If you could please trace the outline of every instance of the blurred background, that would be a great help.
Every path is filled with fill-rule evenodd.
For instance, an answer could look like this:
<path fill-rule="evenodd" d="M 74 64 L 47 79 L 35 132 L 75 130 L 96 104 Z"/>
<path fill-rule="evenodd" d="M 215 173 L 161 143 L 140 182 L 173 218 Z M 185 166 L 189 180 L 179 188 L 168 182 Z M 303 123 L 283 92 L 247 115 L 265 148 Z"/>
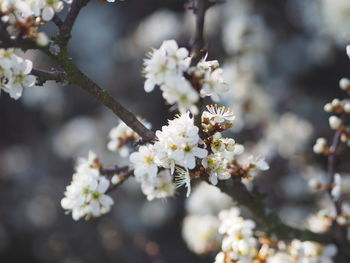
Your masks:
<path fill-rule="evenodd" d="M 79 156 L 87 156 L 89 148 L 96 151 L 107 167 L 127 162 L 118 155 L 107 151 L 108 131 L 120 121 L 81 89 L 46 82 L 45 87 L 27 88 L 19 101 L 13 101 L 4 92 L 0 98 L 0 262 L 62 262 L 66 263 L 121 262 L 152 262 L 157 263 L 194 262 L 213 262 L 213 255 L 197 256 L 188 249 L 182 237 L 182 223 L 186 212 L 183 189 L 172 199 L 148 202 L 141 192 L 138 184 L 130 180 L 112 194 L 115 204 L 109 214 L 95 220 L 74 222 L 70 215 L 65 215 L 60 203 L 65 187 L 71 180 L 75 159 Z M 350 77 L 350 62 L 344 50 L 350 35 L 350 0 L 272 0 L 268 1 L 238 0 L 226 0 L 226 3 L 210 8 L 205 25 L 209 59 L 217 59 L 224 69 L 225 77 L 231 88 L 230 92 L 221 102 L 236 111 L 236 123 L 230 132 L 235 140 L 247 146 L 248 151 L 264 155 L 272 168 L 256 180 L 255 186 L 269 195 L 268 204 L 277 210 L 287 223 L 298 225 L 313 211 L 323 203 L 314 203 L 315 195 L 310 192 L 307 181 L 311 177 L 322 177 L 325 170 L 325 158 L 313 156 L 312 146 L 316 138 L 322 136 L 330 138 L 332 134 L 328 127 L 328 116 L 323 110 L 324 104 L 336 97 L 345 98 L 338 86 L 340 77 Z M 194 26 L 194 15 L 184 8 L 186 0 L 127 0 L 109 4 L 101 4 L 94 0 L 81 13 L 74 28 L 69 48 L 72 57 L 81 69 L 133 112 L 139 113 L 152 124 L 153 129 L 159 129 L 173 113 L 163 100 L 160 92 L 145 93 L 143 89 L 142 64 L 146 51 L 159 47 L 163 40 L 176 39 L 180 46 L 189 46 Z M 26 56 L 32 59 L 36 68 L 54 67 L 45 56 L 27 51 Z M 344 174 L 349 170 L 348 153 L 344 153 L 338 167 Z M 48 25 L 44 28 L 52 36 L 55 32 L 53 26 Z"/>

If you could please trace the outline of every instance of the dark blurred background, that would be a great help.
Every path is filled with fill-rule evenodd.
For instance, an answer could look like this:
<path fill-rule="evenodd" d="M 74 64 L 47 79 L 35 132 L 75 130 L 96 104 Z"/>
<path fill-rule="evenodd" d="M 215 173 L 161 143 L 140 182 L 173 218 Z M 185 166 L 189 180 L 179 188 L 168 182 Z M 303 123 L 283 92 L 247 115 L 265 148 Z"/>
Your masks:
<path fill-rule="evenodd" d="M 72 176 L 75 158 L 87 155 L 89 149 L 96 151 L 107 166 L 126 162 L 117 155 L 107 151 L 108 131 L 120 121 L 80 88 L 49 83 L 43 87 L 28 88 L 20 100 L 14 101 L 4 93 L 0 96 L 0 262 L 61 262 L 68 263 L 117 262 L 167 262 L 213 262 L 213 256 L 197 256 L 188 250 L 181 236 L 182 220 L 186 213 L 184 207 L 185 197 L 181 189 L 174 199 L 147 202 L 136 183 L 130 181 L 112 195 L 115 201 L 112 212 L 98 219 L 74 222 L 70 215 L 65 215 L 60 203 L 65 188 Z M 223 68 L 233 92 L 222 101 L 237 112 L 237 124 L 232 131 L 233 138 L 246 145 L 248 150 L 266 156 L 272 168 L 258 179 L 256 185 L 269 194 L 269 202 L 290 224 L 299 224 L 314 207 L 305 177 L 323 174 L 325 159 L 313 157 L 312 146 L 316 136 L 331 136 L 328 126 L 327 114 L 323 110 L 323 105 L 335 97 L 345 97 L 338 87 L 339 78 L 350 75 L 350 62 L 344 51 L 350 31 L 350 2 L 346 0 L 295 0 L 245 1 L 227 0 L 225 4 L 215 6 L 208 12 L 206 26 L 209 59 L 218 59 Z M 74 28 L 70 49 L 71 55 L 81 69 L 133 112 L 138 113 L 151 122 L 154 130 L 160 128 L 172 114 L 164 103 L 160 92 L 145 93 L 143 89 L 142 62 L 148 50 L 159 47 L 163 40 L 176 39 L 179 45 L 189 47 L 193 29 L 193 13 L 184 10 L 185 0 L 128 0 L 102 5 L 93 0 L 81 13 Z M 28 51 L 26 56 L 34 60 L 35 67 L 42 68 L 54 67 L 45 56 Z M 344 153 L 342 169 L 346 171 L 349 154 Z M 54 27 L 48 25 L 43 29 L 54 35 Z"/>

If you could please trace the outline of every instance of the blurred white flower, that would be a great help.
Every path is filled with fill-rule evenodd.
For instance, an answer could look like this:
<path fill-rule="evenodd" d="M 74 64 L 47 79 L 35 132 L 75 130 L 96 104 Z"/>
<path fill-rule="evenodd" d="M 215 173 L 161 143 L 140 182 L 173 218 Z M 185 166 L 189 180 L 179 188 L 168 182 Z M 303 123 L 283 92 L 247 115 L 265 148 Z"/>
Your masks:
<path fill-rule="evenodd" d="M 221 211 L 219 215 L 219 218 L 221 222 L 219 228 L 219 233 L 224 234 L 225 236 L 222 242 L 222 252 L 219 253 L 215 262 L 219 263 L 222 258 L 224 258 L 221 253 L 224 253 L 235 262 L 251 262 L 257 254 L 257 246 L 258 244 L 256 239 L 254 236 L 253 230 L 255 227 L 255 223 L 250 220 L 246 220 L 238 214 L 240 213 L 238 208 L 231 208 L 233 209 Z"/>
<path fill-rule="evenodd" d="M 185 202 L 187 212 L 191 214 L 205 215 L 206 214 L 216 215 L 222 210 L 232 207 L 233 203 L 232 199 L 227 195 L 221 192 L 218 188 L 211 185 L 205 182 L 201 182 L 200 184 L 196 185 L 190 197 Z"/>
<path fill-rule="evenodd" d="M 313 262 L 332 263 L 333 259 L 332 258 L 336 255 L 337 251 L 337 247 L 334 245 L 325 245 L 325 246 L 314 242 L 306 241 L 303 242 L 298 240 L 294 240 L 291 242 L 290 249 L 290 253 L 294 259 L 295 258 L 298 262 Z"/>
<path fill-rule="evenodd" d="M 217 217 L 210 215 L 187 215 L 183 221 L 182 236 L 190 250 L 197 254 L 207 254 L 214 251 L 219 250 L 222 237 L 218 232 L 219 222 Z"/>
<path fill-rule="evenodd" d="M 142 191 L 147 197 L 148 200 L 150 201 L 156 198 L 165 198 L 171 196 L 173 196 L 175 192 L 175 185 L 172 180 L 173 178 L 168 168 L 164 170 L 162 170 L 157 174 L 156 178 L 151 181 L 147 180 L 143 180 L 141 183 L 141 187 Z"/>

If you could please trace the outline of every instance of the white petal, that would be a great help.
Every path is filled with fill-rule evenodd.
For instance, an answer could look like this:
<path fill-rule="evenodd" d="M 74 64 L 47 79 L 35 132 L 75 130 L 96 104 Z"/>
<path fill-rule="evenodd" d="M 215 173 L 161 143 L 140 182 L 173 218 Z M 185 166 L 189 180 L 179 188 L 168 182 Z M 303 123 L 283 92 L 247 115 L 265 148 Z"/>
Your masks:
<path fill-rule="evenodd" d="M 101 178 L 97 190 L 100 193 L 105 193 L 108 188 L 110 183 L 109 182 L 107 179 L 103 178 Z"/>
<path fill-rule="evenodd" d="M 50 21 L 53 17 L 55 13 L 53 9 L 54 8 L 49 7 L 45 7 L 42 12 L 42 16 L 45 21 Z"/>
<path fill-rule="evenodd" d="M 100 198 L 100 202 L 104 207 L 109 208 L 112 204 L 113 206 L 114 202 L 112 198 L 110 196 L 106 195 L 102 195 Z"/>
<path fill-rule="evenodd" d="M 96 200 L 92 200 L 90 204 L 91 212 L 94 216 L 99 216 L 100 214 L 100 205 Z"/>

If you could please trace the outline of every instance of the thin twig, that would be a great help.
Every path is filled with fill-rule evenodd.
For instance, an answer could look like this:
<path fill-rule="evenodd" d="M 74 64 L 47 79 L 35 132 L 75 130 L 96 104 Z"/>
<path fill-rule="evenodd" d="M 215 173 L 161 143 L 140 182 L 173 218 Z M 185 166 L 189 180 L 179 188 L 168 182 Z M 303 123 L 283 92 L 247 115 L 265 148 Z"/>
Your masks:
<path fill-rule="evenodd" d="M 347 233 L 346 229 L 338 224 L 336 220 L 332 224 L 331 230 L 334 236 L 335 242 L 338 246 L 339 249 L 336 262 L 342 263 L 346 263 L 350 262 L 350 243 L 347 237 Z M 329 185 L 334 185 L 335 179 L 335 174 L 336 158 L 337 150 L 339 146 L 342 132 L 341 130 L 337 130 L 333 136 L 332 143 L 329 149 L 328 158 L 328 169 L 327 169 L 329 181 Z M 336 213 L 336 217 L 342 214 L 342 199 L 336 199 L 332 194 L 332 186 L 327 191 L 327 192 L 334 205 Z M 345 121 L 345 114 L 342 118 L 343 122 Z"/>
<path fill-rule="evenodd" d="M 59 28 L 63 25 L 63 22 L 61 18 L 56 14 L 55 14 L 52 20 L 55 25 Z"/>
<path fill-rule="evenodd" d="M 79 15 L 82 8 L 86 6 L 89 2 L 91 0 L 74 0 L 70 7 L 70 10 L 65 19 L 59 27 L 59 34 L 56 41 L 60 42 L 61 47 L 62 46 L 67 46 L 69 40 L 70 40 L 71 36 L 71 32 L 78 16 Z"/>
<path fill-rule="evenodd" d="M 67 80 L 67 76 L 65 72 L 59 71 L 48 71 L 40 69 L 36 69 L 34 67 L 30 73 L 36 76 L 37 76 L 37 82 L 40 86 L 41 85 L 47 81 L 52 80 L 52 81 L 61 82 L 66 82 Z"/>
<path fill-rule="evenodd" d="M 117 189 L 129 178 L 133 175 L 133 170 L 132 170 L 130 171 L 129 171 L 121 176 L 120 175 L 120 179 L 119 183 L 111 185 L 109 189 L 108 188 L 107 193 L 109 193 Z"/>
<path fill-rule="evenodd" d="M 192 8 L 195 15 L 196 26 L 195 33 L 192 45 L 191 51 L 191 55 L 192 59 L 191 62 L 191 66 L 195 66 L 204 56 L 206 52 L 205 45 L 204 33 L 205 17 L 207 11 L 210 6 L 212 5 L 209 0 L 193 0 L 193 4 Z"/>
<path fill-rule="evenodd" d="M 66 50 L 62 50 L 61 53 L 56 56 L 52 56 L 59 65 L 60 65 L 67 75 L 67 81 L 71 84 L 77 86 L 81 88 L 97 99 L 100 103 L 104 105 L 108 108 L 120 118 L 127 125 L 132 129 L 145 141 L 154 141 L 156 138 L 155 133 L 147 128 L 138 120 L 134 114 L 129 111 L 110 95 L 107 91 L 103 89 L 80 70 L 67 55 Z"/>
<path fill-rule="evenodd" d="M 329 185 L 334 185 L 335 175 L 336 153 L 336 152 L 340 142 L 341 132 L 340 130 L 337 130 L 334 135 L 331 146 L 330 147 L 328 157 L 328 171 Z M 330 197 L 334 202 L 334 203 L 336 210 L 337 215 L 341 214 L 341 203 L 334 199 L 331 193 L 332 191 L 332 187 L 328 188 L 328 193 Z"/>
<path fill-rule="evenodd" d="M 100 172 L 102 175 L 111 176 L 124 172 L 128 171 L 128 167 L 127 166 L 121 167 L 116 166 L 115 168 L 111 169 L 102 169 L 101 167 Z"/>
<path fill-rule="evenodd" d="M 192 41 L 191 56 L 191 66 L 195 66 L 205 55 L 206 51 L 205 46 L 204 32 L 205 18 L 206 13 L 211 4 L 208 0 L 193 0 L 191 3 L 191 10 L 192 8 L 195 15 L 196 24 L 195 22 L 195 33 L 194 37 Z M 201 132 L 201 113 L 204 106 L 203 98 L 200 97 L 196 105 L 198 109 L 198 114 L 194 120 L 195 124 Z"/>

